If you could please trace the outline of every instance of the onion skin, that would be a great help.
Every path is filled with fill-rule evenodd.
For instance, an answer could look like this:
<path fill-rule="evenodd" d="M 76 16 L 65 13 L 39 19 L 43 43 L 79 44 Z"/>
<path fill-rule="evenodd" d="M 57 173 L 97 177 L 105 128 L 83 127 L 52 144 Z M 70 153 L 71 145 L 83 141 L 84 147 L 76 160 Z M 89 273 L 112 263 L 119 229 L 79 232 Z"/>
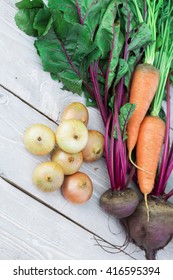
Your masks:
<path fill-rule="evenodd" d="M 93 162 L 99 159 L 103 156 L 104 148 L 104 137 L 102 133 L 96 130 L 88 130 L 88 141 L 83 151 L 82 152 L 83 156 L 83 160 L 86 162 Z"/>
<path fill-rule="evenodd" d="M 26 148 L 29 152 L 35 155 L 38 155 L 42 156 L 47 154 L 51 152 L 55 146 L 56 140 L 54 131 L 47 126 L 43 124 L 34 124 L 25 129 L 23 141 Z"/>
<path fill-rule="evenodd" d="M 63 120 L 58 127 L 56 133 L 56 140 L 59 147 L 64 151 L 68 153 L 77 153 L 83 150 L 85 147 L 87 143 L 88 139 L 88 130 L 84 124 L 80 121 L 75 119 L 70 119 L 68 120 Z"/>
<path fill-rule="evenodd" d="M 91 180 L 88 175 L 82 172 L 76 172 L 75 174 L 71 175 L 65 177 L 63 184 L 61 188 L 61 191 L 65 199 L 66 199 L 72 203 L 78 204 L 82 204 L 87 202 L 90 198 L 92 196 L 93 190 L 93 185 Z"/>
<path fill-rule="evenodd" d="M 79 120 L 85 124 L 87 126 L 89 118 L 89 115 L 87 107 L 83 104 L 79 102 L 74 102 L 70 104 L 64 109 L 64 110 L 61 116 L 61 120 L 70 119 L 75 119 Z"/>
<path fill-rule="evenodd" d="M 62 150 L 58 147 L 52 153 L 51 159 L 59 164 L 60 164 L 63 169 L 65 175 L 69 175 L 73 174 L 79 170 L 82 165 L 83 161 L 83 159 L 82 152 L 76 153 L 70 154 L 72 153 L 67 153 Z"/>
<path fill-rule="evenodd" d="M 40 163 L 34 170 L 33 175 L 33 182 L 36 187 L 41 190 L 45 192 L 52 192 L 60 188 L 64 180 L 64 174 L 63 170 L 61 166 L 55 162 L 42 162 L 44 163 Z"/>

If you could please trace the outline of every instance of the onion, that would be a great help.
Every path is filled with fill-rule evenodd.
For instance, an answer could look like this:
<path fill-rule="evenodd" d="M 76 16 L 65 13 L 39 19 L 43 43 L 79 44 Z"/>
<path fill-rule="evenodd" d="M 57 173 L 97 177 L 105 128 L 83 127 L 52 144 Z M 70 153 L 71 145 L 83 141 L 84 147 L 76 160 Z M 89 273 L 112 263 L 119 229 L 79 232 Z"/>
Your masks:
<path fill-rule="evenodd" d="M 70 175 L 78 171 L 80 168 L 83 162 L 83 159 L 82 152 L 70 154 L 65 152 L 58 147 L 53 151 L 51 159 L 59 164 L 60 164 L 63 169 L 65 175 Z"/>
<path fill-rule="evenodd" d="M 30 126 L 25 130 L 24 137 L 23 141 L 26 148 L 30 153 L 37 155 L 45 155 L 52 151 L 55 145 L 56 140 L 55 135 L 55 134 L 52 129 L 51 129 L 47 126 L 43 124 L 34 124 Z"/>
<path fill-rule="evenodd" d="M 88 140 L 87 144 L 82 152 L 83 156 L 83 160 L 86 162 L 93 162 L 97 160 L 101 157 L 102 157 L 104 150 L 104 138 L 103 134 L 96 130 L 88 130 Z"/>
<path fill-rule="evenodd" d="M 64 179 L 64 175 L 63 170 L 61 166 L 55 162 L 45 162 L 40 164 L 35 168 L 35 169 L 33 173 L 33 182 L 36 187 L 45 192 L 50 192 L 54 191 L 59 188 L 60 188 L 62 184 Z"/>
<path fill-rule="evenodd" d="M 70 104 L 64 109 L 64 110 L 61 116 L 61 120 L 70 119 L 77 119 L 84 123 L 86 125 L 88 124 L 89 114 L 87 109 L 86 106 L 79 102 L 74 102 Z"/>
<path fill-rule="evenodd" d="M 73 203 L 78 204 L 82 204 L 89 200 L 92 195 L 93 191 L 93 185 L 91 180 L 87 174 L 79 171 L 72 175 L 66 176 L 62 185 L 61 190 L 64 197 L 64 198 Z"/>
<path fill-rule="evenodd" d="M 83 150 L 85 147 L 87 143 L 88 139 L 88 131 L 86 127 L 81 121 L 74 119 L 70 119 L 68 120 L 63 120 L 58 127 L 56 133 L 56 140 L 59 147 L 64 151 L 68 153 L 77 153 Z"/>

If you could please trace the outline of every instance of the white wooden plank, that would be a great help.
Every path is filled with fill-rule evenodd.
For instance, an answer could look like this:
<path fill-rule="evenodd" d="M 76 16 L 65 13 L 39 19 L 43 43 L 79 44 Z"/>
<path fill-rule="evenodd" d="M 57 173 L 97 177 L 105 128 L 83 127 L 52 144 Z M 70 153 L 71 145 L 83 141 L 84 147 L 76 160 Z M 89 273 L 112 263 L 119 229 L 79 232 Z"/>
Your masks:
<path fill-rule="evenodd" d="M 1 130 L 0 139 L 0 156 L 2 160 L 0 162 L 0 173 L 5 177 L 12 181 L 19 186 L 40 199 L 44 201 L 56 209 L 95 233 L 114 244 L 122 244 L 124 241 L 124 234 L 116 236 L 112 234 L 108 228 L 108 216 L 99 208 L 99 198 L 101 193 L 109 187 L 109 182 L 104 159 L 102 159 L 92 164 L 83 164 L 81 170 L 88 174 L 93 181 L 94 191 L 92 198 L 84 205 L 77 206 L 67 202 L 62 196 L 59 190 L 51 194 L 44 193 L 35 188 L 32 182 L 32 173 L 37 164 L 50 159 L 49 156 L 40 157 L 29 154 L 24 147 L 22 139 L 25 128 L 33 123 L 43 123 L 48 125 L 55 131 L 57 126 L 52 122 L 29 107 L 17 98 L 3 89 L 4 88 L 0 88 L 0 94 L 2 99 L 6 101 L 0 103 L 0 132 Z M 109 223 L 114 232 L 119 232 L 120 229 L 115 220 L 111 219 Z M 129 247 L 130 252 L 133 249 Z"/>
<path fill-rule="evenodd" d="M 120 252 L 113 254 L 106 252 L 98 246 L 97 247 L 93 235 L 51 210 L 15 188 L 0 178 L 0 260 L 26 260 L 30 259 L 35 260 L 42 260 L 67 259 L 71 260 L 74 259 L 93 259 L 102 260 L 107 259 L 130 260 L 131 257 Z M 162 260 L 173 259 L 172 244 L 170 243 L 166 248 L 158 253 L 158 259 Z"/>
<path fill-rule="evenodd" d="M 14 1 L 6 1 L 0 0 L 1 7 L 0 12 L 0 22 L 1 26 L 0 35 L 0 44 L 1 48 L 0 57 L 1 61 L 0 76 L 0 83 L 15 92 L 19 96 L 46 114 L 53 119 L 57 120 L 62 109 L 69 103 L 74 100 L 79 100 L 84 102 L 84 99 L 67 92 L 65 93 L 60 90 L 60 86 L 57 82 L 53 82 L 50 78 L 48 73 L 43 72 L 41 66 L 39 58 L 37 55 L 33 46 L 33 38 L 28 37 L 15 26 L 14 17 L 16 10 L 14 6 Z M 6 161 L 8 177 L 14 179 L 17 183 L 18 181 L 29 189 L 30 188 L 30 184 L 26 178 L 16 180 L 19 175 L 11 175 L 11 170 L 14 174 L 14 163 L 20 156 L 21 152 L 19 148 L 20 144 L 23 126 L 18 122 L 19 115 L 24 114 L 21 110 L 15 121 L 8 124 L 8 131 L 6 131 L 4 137 L 4 130 L 1 138 L 7 145 L 2 145 L 0 152 Z M 95 128 L 96 123 L 99 130 L 104 130 L 99 113 L 94 109 L 90 109 L 90 128 Z M 107 174 L 105 178 L 105 166 L 100 165 L 98 170 L 94 174 L 96 185 L 98 179 L 105 184 L 107 183 Z M 33 167 L 33 157 L 28 160 L 29 155 L 25 155 L 24 159 L 25 163 L 24 166 L 21 161 L 16 168 L 18 173 L 23 167 L 27 168 L 29 165 L 30 175 Z M 61 202 L 60 207 L 67 209 L 68 214 L 69 213 L 74 210 L 76 217 L 80 211 L 70 205 L 65 206 Z M 4 92 L 1 91 L 1 104 L 7 106 L 10 101 L 8 94 L 4 98 Z M 94 195 L 96 199 L 101 192 L 105 188 L 100 184 L 97 189 L 97 195 Z M 92 211 L 99 206 L 94 202 L 90 213 L 92 218 Z M 94 165 L 88 169 L 88 166 L 85 167 L 87 171 L 92 173 L 91 168 L 94 168 Z M 35 157 L 34 162 L 35 166 L 40 160 Z M 98 217 L 101 213 L 97 213 L 94 218 Z M 6 169 L 3 167 L 2 171 L 5 174 Z M 7 156 L 7 150 L 10 151 L 9 156 Z M 26 153 L 22 149 L 22 156 Z M 172 116 L 171 125 L 173 122 L 173 114 Z M 13 44 L 13 51 L 11 51 L 11 47 Z M 27 119 L 26 123 L 29 124 L 29 120 Z M 172 186 L 170 182 L 169 184 L 170 188 Z M 83 219 L 88 218 L 85 215 Z M 12 110 L 16 110 L 14 106 Z M 44 117 L 40 117 L 41 121 Z M 105 216 L 102 212 L 101 216 Z M 104 221 L 107 222 L 106 217 Z M 109 234 L 110 234 L 106 232 L 105 235 Z M 8 123 L 8 118 L 6 120 Z M 11 130 L 9 129 L 11 125 Z M 26 170 L 24 174 L 26 175 Z M 52 198 L 50 200 L 51 203 Z"/>
<path fill-rule="evenodd" d="M 40 59 L 33 44 L 34 38 L 28 36 L 18 29 L 15 23 L 14 18 L 17 9 L 14 4 L 14 1 L 9 1 L 7 2 L 0 0 L 1 5 L 0 18 L 0 23 L 1 27 L 0 34 L 0 44 L 1 50 L 0 55 L 0 59 L 2 63 L 0 70 L 0 84 L 13 92 L 53 119 L 53 120 L 57 121 L 64 107 L 71 102 L 78 101 L 85 103 L 85 98 L 61 89 L 62 88 L 62 84 L 52 80 L 49 74 L 43 71 Z M 90 113 L 89 126 L 92 129 L 96 121 L 99 130 L 104 131 L 103 124 L 99 112 L 94 108 L 88 108 Z M 13 44 L 13 49 L 10 48 Z"/>
<path fill-rule="evenodd" d="M 48 260 L 59 259 L 131 259 L 131 257 L 121 253 L 113 255 L 104 251 L 99 247 L 97 246 L 92 234 L 81 228 L 52 210 L 43 205 L 15 188 L 0 178 L 0 260 L 7 259 L 44 259 Z"/>
<path fill-rule="evenodd" d="M 78 100 L 85 104 L 85 98 L 69 92 L 61 90 L 62 86 L 59 82 L 51 80 L 49 73 L 43 71 L 40 59 L 33 44 L 35 39 L 29 36 L 28 36 L 18 29 L 15 23 L 14 19 L 17 9 L 15 6 L 15 1 L 11 0 L 6 1 L 0 0 L 1 5 L 0 16 L 0 23 L 1 27 L 0 34 L 0 44 L 1 48 L 0 57 L 1 64 L 0 71 L 0 84 L 13 91 L 19 96 L 50 117 L 54 120 L 57 120 L 65 106 L 71 102 Z M 93 123 L 98 122 L 98 129 L 104 130 L 99 112 L 93 108 L 89 108 L 90 116 L 90 120 L 89 124 L 90 128 L 93 128 Z M 173 114 L 171 114 L 171 127 L 173 127 Z M 173 87 L 171 93 L 172 98 L 171 102 L 173 108 Z M 13 51 L 11 51 L 11 47 L 13 44 Z"/>

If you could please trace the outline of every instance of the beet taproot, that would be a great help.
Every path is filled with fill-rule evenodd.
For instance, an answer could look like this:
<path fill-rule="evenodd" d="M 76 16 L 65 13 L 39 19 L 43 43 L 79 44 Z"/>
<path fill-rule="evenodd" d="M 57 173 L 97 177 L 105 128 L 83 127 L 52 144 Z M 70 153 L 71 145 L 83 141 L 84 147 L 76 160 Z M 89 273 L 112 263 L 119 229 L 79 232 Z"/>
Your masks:
<path fill-rule="evenodd" d="M 146 259 L 151 260 L 155 260 L 156 258 L 157 251 L 164 248 L 172 239 L 173 235 L 173 205 L 169 202 L 160 197 L 149 196 L 148 200 L 149 212 L 149 221 L 147 221 L 147 215 L 145 203 L 143 200 L 139 203 L 134 213 L 130 216 L 122 220 L 123 223 L 126 229 L 129 241 L 133 243 L 145 251 Z"/>
<path fill-rule="evenodd" d="M 100 198 L 100 204 L 101 208 L 109 214 L 119 219 L 121 219 L 130 215 L 134 212 L 139 202 L 138 196 L 134 190 L 129 188 L 128 188 L 121 191 L 116 191 L 118 190 L 111 191 L 113 190 L 109 189 L 102 194 Z"/>

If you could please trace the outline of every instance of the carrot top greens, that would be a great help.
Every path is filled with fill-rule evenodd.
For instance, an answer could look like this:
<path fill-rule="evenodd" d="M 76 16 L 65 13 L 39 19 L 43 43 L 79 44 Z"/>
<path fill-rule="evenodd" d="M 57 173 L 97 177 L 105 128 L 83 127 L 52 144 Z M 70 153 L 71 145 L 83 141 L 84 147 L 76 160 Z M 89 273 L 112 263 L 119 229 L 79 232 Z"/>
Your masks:
<path fill-rule="evenodd" d="M 155 60 L 157 44 L 157 32 L 158 34 L 157 28 L 158 16 L 160 16 L 159 12 L 163 4 L 163 0 L 156 1 L 154 0 L 146 0 L 148 9 L 147 8 L 147 12 L 146 21 L 151 31 L 153 41 L 151 45 L 146 47 L 145 54 L 145 63 L 147 63 L 153 65 Z"/>
<path fill-rule="evenodd" d="M 165 88 L 167 79 L 170 72 L 173 68 L 172 66 L 173 58 L 173 27 L 172 29 L 173 23 L 173 7 L 171 3 L 171 0 L 170 0 L 163 4 L 158 14 L 159 19 L 157 25 L 157 29 L 158 35 L 156 40 L 156 44 L 157 48 L 156 50 L 154 64 L 156 68 L 160 70 L 160 80 L 158 89 L 153 102 L 152 107 L 151 115 L 158 116 L 160 112 L 162 106 L 162 102 L 165 96 Z"/>
<path fill-rule="evenodd" d="M 165 94 L 165 86 L 172 64 L 173 51 L 172 10 L 172 0 L 165 1 L 143 0 L 135 1 L 107 0 L 103 1 L 91 0 L 49 0 L 47 5 L 43 0 L 22 0 L 16 4 L 18 11 L 15 17 L 17 26 L 27 34 L 31 36 L 35 37 L 35 46 L 42 62 L 44 70 L 50 72 L 52 78 L 59 81 L 63 84 L 63 88 L 72 92 L 80 95 L 84 93 L 86 98 L 86 104 L 89 106 L 97 106 L 100 111 L 105 127 L 105 156 L 112 190 L 116 189 L 120 190 L 127 187 L 128 182 L 126 176 L 129 166 L 126 148 L 126 129 L 127 123 L 135 108 L 135 104 L 128 104 L 128 95 L 132 73 L 138 62 L 143 61 L 151 64 L 160 70 L 160 81 L 158 90 L 151 107 L 151 115 L 159 115 L 161 110 L 162 104 Z"/>
<path fill-rule="evenodd" d="M 127 187 L 127 180 L 126 176 L 128 167 L 128 161 L 126 153 L 126 126 L 128 121 L 134 110 L 135 106 L 128 103 L 128 91 L 132 73 L 136 65 L 141 58 L 145 47 L 152 42 L 151 33 L 146 22 L 139 23 L 132 1 L 110 0 L 99 1 L 95 0 L 63 0 L 61 1 L 49 0 L 47 5 L 41 0 L 22 0 L 16 4 L 19 10 L 15 17 L 17 26 L 27 34 L 36 38 L 35 42 L 35 46 L 42 61 L 44 70 L 50 72 L 53 79 L 61 81 L 64 89 L 80 95 L 84 92 L 86 99 L 86 104 L 92 106 L 97 106 L 100 111 L 102 118 L 106 128 L 105 139 L 105 156 L 112 190 L 116 189 L 120 190 Z M 139 1 L 141 14 L 145 14 L 145 6 L 141 4 L 144 1 Z"/>

